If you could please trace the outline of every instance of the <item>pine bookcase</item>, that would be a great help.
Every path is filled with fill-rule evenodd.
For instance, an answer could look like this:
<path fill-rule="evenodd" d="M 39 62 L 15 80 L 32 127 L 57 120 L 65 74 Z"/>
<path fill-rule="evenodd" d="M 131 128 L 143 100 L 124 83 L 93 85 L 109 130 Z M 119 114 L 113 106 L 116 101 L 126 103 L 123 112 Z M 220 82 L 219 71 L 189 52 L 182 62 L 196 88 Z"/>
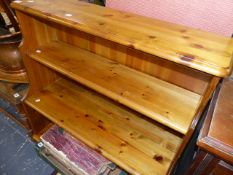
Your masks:
<path fill-rule="evenodd" d="M 25 101 L 29 118 L 33 131 L 33 138 L 39 140 L 40 135 L 50 126 L 54 123 L 62 127 L 76 137 L 130 173 L 137 175 L 161 175 L 170 174 L 184 149 L 191 137 L 196 125 L 216 86 L 223 77 L 227 77 L 231 72 L 232 62 L 233 40 L 213 34 L 158 20 L 140 16 L 74 0 L 24 0 L 12 2 L 12 6 L 16 11 L 24 38 L 21 49 L 30 84 L 29 93 Z"/>

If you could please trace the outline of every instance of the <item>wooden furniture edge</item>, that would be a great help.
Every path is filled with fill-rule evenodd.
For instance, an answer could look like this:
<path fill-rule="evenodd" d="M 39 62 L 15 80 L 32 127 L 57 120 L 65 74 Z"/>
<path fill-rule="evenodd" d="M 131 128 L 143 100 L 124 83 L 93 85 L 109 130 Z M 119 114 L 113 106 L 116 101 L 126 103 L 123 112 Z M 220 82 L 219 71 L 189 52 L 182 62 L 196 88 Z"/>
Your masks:
<path fill-rule="evenodd" d="M 204 124 L 200 132 L 199 138 L 197 142 L 197 144 L 201 149 L 205 150 L 210 153 L 222 158 L 232 164 L 233 164 L 233 158 L 232 160 L 233 155 L 232 151 L 232 147 L 229 146 L 216 139 L 209 136 L 208 136 L 215 109 L 216 103 L 217 105 L 218 98 L 220 94 L 222 84 L 220 84 L 218 88 L 217 88 L 213 98 L 212 97 L 211 103 L 208 110 L 207 116 L 205 120 Z M 223 80 L 226 81 L 230 81 L 229 79 L 227 80 Z"/>
<path fill-rule="evenodd" d="M 206 90 L 205 96 L 203 97 L 202 104 L 199 105 L 199 109 L 197 109 L 197 113 L 195 114 L 193 119 L 191 123 L 188 131 L 184 137 L 183 140 L 183 142 L 180 147 L 173 161 L 176 162 L 179 160 L 181 155 L 185 148 L 186 148 L 187 144 L 192 136 L 200 118 L 205 116 L 202 116 L 205 109 L 208 103 L 211 98 L 213 91 L 219 83 L 220 79 L 219 77 L 213 77 L 210 83 L 208 88 Z M 172 172 L 174 169 L 176 164 L 174 162 L 171 167 L 170 165 L 169 173 L 173 173 Z"/>
<path fill-rule="evenodd" d="M 17 83 L 27 83 L 29 82 L 28 79 L 26 72 L 19 74 L 16 75 L 7 73 L 0 71 L 0 80 L 8 82 Z"/>
<path fill-rule="evenodd" d="M 223 143 L 221 143 L 217 140 L 213 138 L 207 136 L 205 137 L 200 139 L 197 144 L 201 149 L 208 150 L 207 152 L 208 152 L 215 155 L 221 159 L 223 159 L 231 164 L 233 164 L 233 160 L 232 158 L 233 154 L 232 152 L 232 148 L 227 145 Z"/>

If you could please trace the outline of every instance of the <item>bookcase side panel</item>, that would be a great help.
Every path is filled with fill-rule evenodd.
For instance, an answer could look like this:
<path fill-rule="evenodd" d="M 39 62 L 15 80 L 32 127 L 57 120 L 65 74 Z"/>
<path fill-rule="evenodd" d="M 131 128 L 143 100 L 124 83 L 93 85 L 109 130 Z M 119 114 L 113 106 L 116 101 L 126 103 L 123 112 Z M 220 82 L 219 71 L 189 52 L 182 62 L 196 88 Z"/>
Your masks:
<path fill-rule="evenodd" d="M 54 39 L 54 35 L 48 34 L 46 25 L 36 20 L 32 17 L 19 11 L 16 11 L 17 15 L 20 25 L 23 36 L 23 42 L 21 43 L 20 50 L 23 57 L 23 61 L 27 71 L 28 78 L 30 83 L 28 97 L 32 94 L 36 94 L 53 82 L 58 78 L 57 73 L 54 72 L 33 60 L 28 56 L 28 53 L 35 51 L 38 46 L 50 40 Z M 32 135 L 38 135 L 50 122 L 44 117 L 29 107 L 25 105 L 25 109 L 27 114 L 28 119 L 32 128 Z"/>
<path fill-rule="evenodd" d="M 57 73 L 54 72 L 40 64 L 34 61 L 28 57 L 28 53 L 35 52 L 40 52 L 42 51 L 37 49 L 38 46 L 56 39 L 56 29 L 52 30 L 44 23 L 40 20 L 38 20 L 34 17 L 23 13 L 19 11 L 17 11 L 17 15 L 21 28 L 22 33 L 24 38 L 23 39 L 22 46 L 21 44 L 20 50 L 23 56 L 23 60 L 28 74 L 30 84 L 29 95 L 34 94 L 38 92 L 46 87 L 51 83 L 55 81 L 58 78 Z"/>

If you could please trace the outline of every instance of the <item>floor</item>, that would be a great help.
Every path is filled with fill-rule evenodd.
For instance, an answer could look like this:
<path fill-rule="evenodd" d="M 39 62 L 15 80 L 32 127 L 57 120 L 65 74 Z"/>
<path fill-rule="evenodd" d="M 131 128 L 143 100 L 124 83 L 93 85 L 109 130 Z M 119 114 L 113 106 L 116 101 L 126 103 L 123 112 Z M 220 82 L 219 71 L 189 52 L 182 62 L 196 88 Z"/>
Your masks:
<path fill-rule="evenodd" d="M 38 156 L 34 149 L 34 144 L 28 136 L 25 129 L 24 129 L 18 125 L 13 121 L 7 118 L 4 114 L 0 112 L 0 175 L 51 175 L 54 170 L 44 161 Z"/>

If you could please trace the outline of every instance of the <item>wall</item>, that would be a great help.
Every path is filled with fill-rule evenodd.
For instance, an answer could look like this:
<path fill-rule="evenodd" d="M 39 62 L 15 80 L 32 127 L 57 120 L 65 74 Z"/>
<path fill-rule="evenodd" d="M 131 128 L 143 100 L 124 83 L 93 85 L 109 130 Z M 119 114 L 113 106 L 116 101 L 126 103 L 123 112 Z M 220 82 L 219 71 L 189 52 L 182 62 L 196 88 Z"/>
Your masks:
<path fill-rule="evenodd" d="M 154 18 L 160 19 L 171 22 L 181 24 L 203 30 L 209 31 L 220 34 L 226 36 L 231 36 L 233 32 L 233 0 L 107 0 L 106 6 L 113 8 L 131 12 Z"/>

